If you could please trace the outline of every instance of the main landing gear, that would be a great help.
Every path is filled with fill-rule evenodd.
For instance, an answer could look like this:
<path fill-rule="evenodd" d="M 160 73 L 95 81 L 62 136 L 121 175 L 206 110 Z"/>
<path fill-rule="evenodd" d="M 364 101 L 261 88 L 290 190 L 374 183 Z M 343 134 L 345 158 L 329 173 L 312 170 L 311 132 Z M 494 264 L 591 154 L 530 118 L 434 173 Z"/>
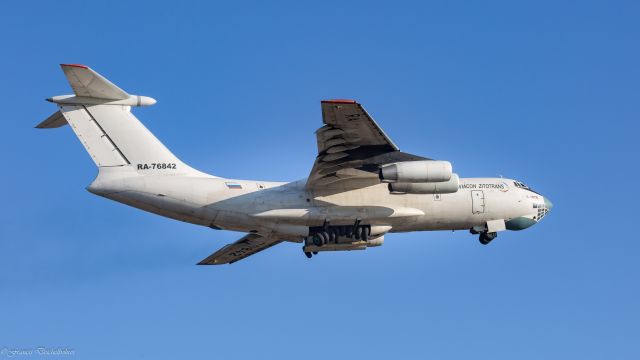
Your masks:
<path fill-rule="evenodd" d="M 357 240 L 368 241 L 371 234 L 371 225 L 361 225 L 359 219 L 354 222 L 354 225 L 334 226 L 330 225 L 329 221 L 325 221 L 322 227 L 312 227 L 309 229 L 311 241 L 312 244 L 317 247 L 321 247 L 327 244 L 339 244 L 338 239 L 342 237 Z M 305 255 L 309 258 L 318 253 L 317 251 L 310 252 L 306 251 Z"/>
<path fill-rule="evenodd" d="M 312 251 L 314 252 L 304 252 L 304 253 L 307 258 L 312 258 L 313 255 L 317 255 L 318 252 L 316 251 Z"/>

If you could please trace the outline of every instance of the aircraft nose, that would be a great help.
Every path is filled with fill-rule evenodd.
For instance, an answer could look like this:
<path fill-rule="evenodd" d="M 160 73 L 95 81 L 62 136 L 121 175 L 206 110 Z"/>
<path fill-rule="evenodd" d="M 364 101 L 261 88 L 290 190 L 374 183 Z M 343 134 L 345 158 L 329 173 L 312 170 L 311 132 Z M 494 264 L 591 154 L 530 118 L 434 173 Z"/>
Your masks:
<path fill-rule="evenodd" d="M 553 207 L 553 203 L 546 197 L 542 197 L 544 198 L 544 202 L 547 209 L 548 210 L 550 211 Z"/>

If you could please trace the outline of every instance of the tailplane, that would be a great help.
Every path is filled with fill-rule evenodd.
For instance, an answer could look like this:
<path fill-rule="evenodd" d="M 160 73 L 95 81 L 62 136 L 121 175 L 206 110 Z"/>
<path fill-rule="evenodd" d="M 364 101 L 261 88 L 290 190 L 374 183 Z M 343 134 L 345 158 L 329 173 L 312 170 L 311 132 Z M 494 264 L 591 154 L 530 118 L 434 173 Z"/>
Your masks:
<path fill-rule="evenodd" d="M 172 153 L 131 113 L 131 106 L 143 106 L 155 104 L 155 100 L 144 96 L 130 95 L 85 65 L 63 64 L 61 66 L 75 94 L 54 97 L 46 100 L 57 104 L 61 109 L 35 127 L 40 128 L 57 128 L 69 124 L 95 163 L 99 167 L 108 167 L 129 166 L 135 170 L 144 174 L 180 174 L 199 175 L 203 174 L 183 163 Z"/>

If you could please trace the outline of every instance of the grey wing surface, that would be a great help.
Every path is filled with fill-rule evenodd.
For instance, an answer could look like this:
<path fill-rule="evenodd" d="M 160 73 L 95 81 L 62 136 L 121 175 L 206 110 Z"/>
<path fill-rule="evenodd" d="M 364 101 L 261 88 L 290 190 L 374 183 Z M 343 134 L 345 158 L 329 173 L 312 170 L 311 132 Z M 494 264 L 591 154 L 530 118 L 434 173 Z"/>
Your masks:
<path fill-rule="evenodd" d="M 269 239 L 256 234 L 247 234 L 239 240 L 234 243 L 226 245 L 211 255 L 199 262 L 198 265 L 212 265 L 231 264 L 264 250 L 281 242 L 280 240 Z"/>
<path fill-rule="evenodd" d="M 323 121 L 324 125 L 316 131 L 318 154 L 306 184 L 306 188 L 339 188 L 350 189 L 368 186 L 379 183 L 377 172 L 381 165 L 401 161 L 423 160 L 426 158 L 401 152 L 398 148 L 360 104 L 352 100 L 330 100 L 321 102 Z"/>

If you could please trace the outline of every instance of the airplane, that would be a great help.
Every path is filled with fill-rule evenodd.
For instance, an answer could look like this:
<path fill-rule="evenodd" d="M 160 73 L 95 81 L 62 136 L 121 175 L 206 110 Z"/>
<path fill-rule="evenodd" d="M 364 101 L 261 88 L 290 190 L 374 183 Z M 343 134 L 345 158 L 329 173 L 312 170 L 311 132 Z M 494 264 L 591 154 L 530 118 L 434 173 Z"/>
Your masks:
<path fill-rule="evenodd" d="M 92 193 L 146 211 L 170 218 L 215 229 L 237 231 L 247 233 L 239 240 L 223 247 L 198 263 L 202 265 L 230 264 L 283 242 L 299 243 L 308 259 L 321 252 L 362 250 L 383 245 L 386 233 L 445 230 L 463 230 L 477 235 L 481 244 L 488 245 L 501 231 L 526 229 L 541 221 L 553 207 L 551 201 L 518 180 L 502 178 L 462 178 L 452 171 L 452 163 L 402 152 L 360 104 L 353 100 L 321 100 L 323 124 L 316 132 L 318 153 L 308 178 L 292 182 L 273 182 L 224 178 L 203 173 L 182 162 L 157 139 L 131 112 L 132 107 L 149 106 L 157 103 L 153 98 L 129 94 L 87 66 L 76 64 L 61 64 L 62 69 L 75 94 L 47 98 L 60 109 L 35 127 L 42 129 L 56 128 L 69 124 L 98 168 L 98 175 L 86 189 Z"/>

